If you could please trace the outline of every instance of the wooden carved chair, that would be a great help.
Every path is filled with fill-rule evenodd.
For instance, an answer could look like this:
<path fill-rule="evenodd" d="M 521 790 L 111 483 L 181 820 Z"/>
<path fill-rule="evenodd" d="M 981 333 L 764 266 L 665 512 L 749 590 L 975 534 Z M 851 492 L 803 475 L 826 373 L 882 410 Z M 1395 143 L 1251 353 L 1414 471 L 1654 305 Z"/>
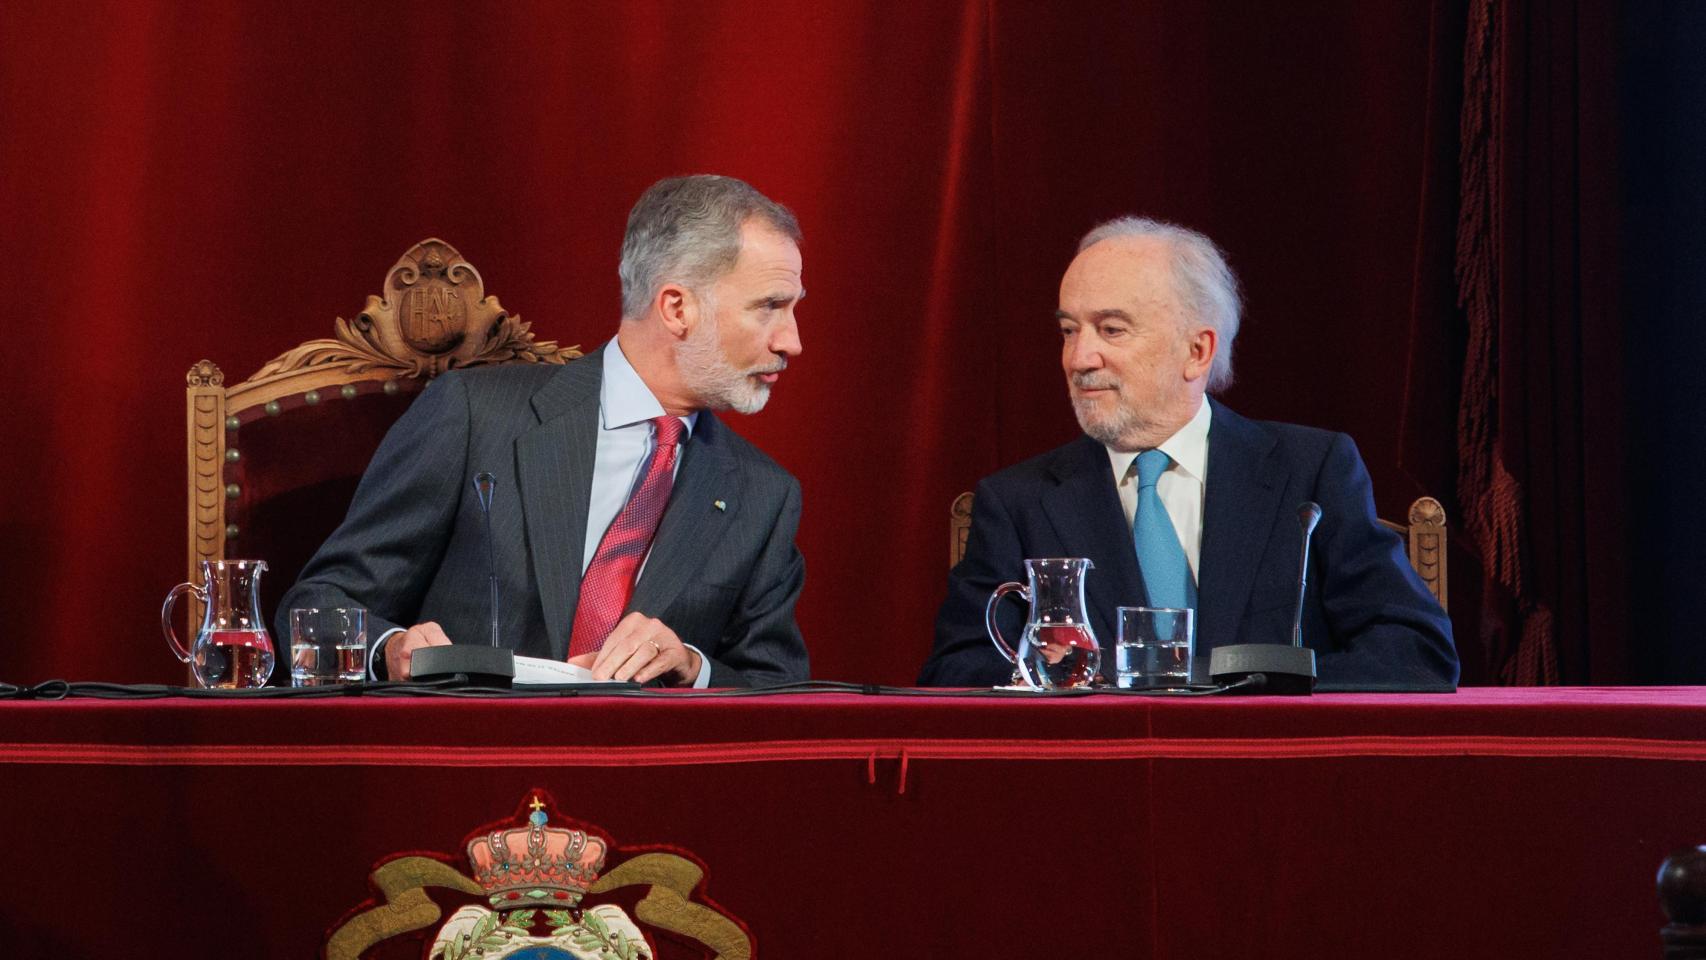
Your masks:
<path fill-rule="evenodd" d="M 1414 501 L 1410 507 L 1408 524 L 1400 524 L 1381 519 L 1382 524 L 1405 538 L 1410 563 L 1442 608 L 1448 610 L 1447 597 L 1446 517 L 1443 507 L 1437 499 L 1425 496 Z M 949 528 L 950 544 L 950 567 L 957 565 L 964 554 L 970 526 L 974 495 L 969 491 L 956 496 L 951 507 Z"/>
<path fill-rule="evenodd" d="M 262 581 L 263 609 L 269 618 L 307 560 L 343 517 L 356 485 L 385 432 L 429 380 L 451 368 L 500 363 L 562 363 L 582 354 L 577 347 L 536 340 L 527 325 L 484 292 L 481 274 L 445 241 L 428 238 L 408 250 L 386 273 L 382 289 L 353 320 L 335 319 L 333 338 L 311 340 L 284 352 L 247 379 L 227 388 L 221 368 L 207 359 L 192 366 L 187 375 L 188 523 L 188 580 L 198 583 L 200 561 L 237 557 L 266 560 L 270 569 Z M 192 633 L 202 614 L 197 607 L 189 612 Z"/>
<path fill-rule="evenodd" d="M 1435 498 L 1424 496 L 1415 500 L 1409 508 L 1407 525 L 1381 519 L 1380 523 L 1405 538 L 1409 562 L 1443 610 L 1448 610 L 1446 534 L 1446 516 L 1442 504 Z"/>

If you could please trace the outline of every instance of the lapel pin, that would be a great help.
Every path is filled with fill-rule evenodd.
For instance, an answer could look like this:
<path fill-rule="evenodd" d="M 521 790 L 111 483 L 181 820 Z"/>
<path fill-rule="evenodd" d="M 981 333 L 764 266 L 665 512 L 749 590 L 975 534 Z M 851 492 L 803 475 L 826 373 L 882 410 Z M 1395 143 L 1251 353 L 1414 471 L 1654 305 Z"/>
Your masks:
<path fill-rule="evenodd" d="M 719 499 L 714 501 L 714 507 L 719 511 L 726 511 L 726 501 Z"/>

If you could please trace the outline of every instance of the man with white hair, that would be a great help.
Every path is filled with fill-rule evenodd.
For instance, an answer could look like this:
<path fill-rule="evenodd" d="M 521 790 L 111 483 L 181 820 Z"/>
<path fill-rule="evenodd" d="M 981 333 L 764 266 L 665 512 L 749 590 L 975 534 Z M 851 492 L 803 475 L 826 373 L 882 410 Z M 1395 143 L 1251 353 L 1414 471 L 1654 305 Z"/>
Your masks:
<path fill-rule="evenodd" d="M 650 187 L 631 211 L 621 255 L 623 318 L 613 340 L 565 366 L 511 365 L 452 371 L 437 378 L 394 426 L 370 463 L 344 522 L 307 565 L 277 611 L 281 636 L 291 607 L 365 606 L 376 642 L 369 664 L 379 678 L 408 679 L 413 651 L 438 644 L 486 642 L 490 634 L 488 578 L 494 566 L 500 585 L 500 636 L 518 652 L 582 665 L 597 678 L 718 687 L 783 683 L 807 678 L 808 658 L 793 615 L 804 572 L 794 541 L 801 509 L 800 485 L 784 469 L 721 423 L 712 410 L 758 411 L 801 344 L 795 310 L 803 295 L 799 224 L 791 212 L 736 178 L 703 175 L 666 179 Z M 489 537 L 472 480 L 484 472 L 495 477 Z"/>
<path fill-rule="evenodd" d="M 1024 580 L 1027 558 L 1088 557 L 1095 567 L 1086 580 L 1089 615 L 1103 649 L 1102 672 L 1112 678 L 1117 606 L 1189 607 L 1196 610 L 1198 657 L 1221 645 L 1290 641 L 1302 538 L 1297 509 L 1306 500 L 1320 504 L 1302 626 L 1305 643 L 1315 649 L 1321 683 L 1379 688 L 1455 684 L 1459 669 L 1449 621 L 1406 561 L 1399 538 L 1375 519 L 1370 479 L 1351 438 L 1341 433 L 1243 418 L 1206 394 L 1228 385 L 1240 311 L 1237 280 L 1208 237 L 1175 225 L 1130 216 L 1101 225 L 1085 236 L 1061 283 L 1056 317 L 1062 338 L 1061 362 L 1083 438 L 991 476 L 978 484 L 965 556 L 950 574 L 949 592 L 937 619 L 935 646 L 920 678 L 922 684 L 984 686 L 1005 683 L 1013 671 L 987 638 L 984 607 L 998 583 Z M 1000 605 L 1003 634 L 1016 640 L 1023 620 L 1018 602 Z"/>

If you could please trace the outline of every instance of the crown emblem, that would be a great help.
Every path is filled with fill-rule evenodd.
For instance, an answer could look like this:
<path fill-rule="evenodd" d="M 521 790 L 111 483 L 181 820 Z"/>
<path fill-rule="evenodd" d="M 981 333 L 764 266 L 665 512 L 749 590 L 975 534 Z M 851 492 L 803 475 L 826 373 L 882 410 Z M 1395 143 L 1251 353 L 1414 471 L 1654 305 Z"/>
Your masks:
<path fill-rule="evenodd" d="M 576 906 L 599 876 L 608 849 L 604 840 L 580 830 L 549 827 L 544 803 L 534 795 L 527 826 L 492 832 L 471 840 L 466 848 L 475 879 L 486 893 L 493 908 L 502 910 L 544 906 Z"/>

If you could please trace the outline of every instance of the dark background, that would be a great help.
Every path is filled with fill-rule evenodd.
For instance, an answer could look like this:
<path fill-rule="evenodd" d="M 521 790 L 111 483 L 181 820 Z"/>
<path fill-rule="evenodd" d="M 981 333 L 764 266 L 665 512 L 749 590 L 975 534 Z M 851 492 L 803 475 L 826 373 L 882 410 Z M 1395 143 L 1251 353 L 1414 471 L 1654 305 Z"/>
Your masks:
<path fill-rule="evenodd" d="M 1700 488 L 1706 475 L 1706 261 L 1706 55 L 1706 4 L 1672 2 L 1636 4 L 1620 28 L 1624 70 L 1620 92 L 1623 209 L 1626 235 L 1620 269 L 1625 280 L 1625 340 L 1632 345 L 1628 353 L 1630 459 L 1628 465 L 1632 551 L 1629 649 L 1632 673 L 1637 679 L 1700 682 L 1706 678 L 1706 636 L 1701 617 L 1706 523 Z"/>
<path fill-rule="evenodd" d="M 947 504 L 984 474 L 1072 437 L 1051 317 L 1058 280 L 1078 235 L 1103 218 L 1138 211 L 1198 227 L 1222 244 L 1245 284 L 1248 306 L 1229 403 L 1248 415 L 1346 430 L 1364 451 L 1383 515 L 1396 517 L 1421 492 L 1440 496 L 1457 522 L 1455 421 L 1464 341 L 1451 271 L 1467 3 L 1330 0 L 1300 5 L 1221 2 L 1056 4 L 963 0 L 925 3 L 8 3 L 0 7 L 0 261 L 7 286 L 0 395 L 0 679 L 182 680 L 153 625 L 161 596 L 184 575 L 183 372 L 205 356 L 237 382 L 281 351 L 357 313 L 399 254 L 426 236 L 446 238 L 482 271 L 487 289 L 544 337 L 593 348 L 616 329 L 616 255 L 628 206 L 657 177 L 701 170 L 739 175 L 797 210 L 805 231 L 804 353 L 762 415 L 732 422 L 802 479 L 808 582 L 799 612 L 819 677 L 897 683 L 914 677 L 944 585 Z M 1512 104 L 1503 189 L 1548 216 L 1500 226 L 1528 244 L 1567 243 L 1566 256 L 1527 260 L 1528 296 L 1501 315 L 1525 331 L 1500 360 L 1549 377 L 1503 395 L 1506 429 L 1558 455 L 1523 460 L 1542 575 L 1524 588 L 1556 612 L 1559 681 L 1692 683 L 1706 678 L 1695 612 L 1702 522 L 1695 489 L 1705 437 L 1697 369 L 1706 354 L 1705 4 L 1578 2 L 1497 5 L 1519 53 L 1501 88 Z M 1454 525 L 1453 610 L 1469 683 L 1503 676 L 1497 588 L 1483 593 L 1475 543 Z"/>

